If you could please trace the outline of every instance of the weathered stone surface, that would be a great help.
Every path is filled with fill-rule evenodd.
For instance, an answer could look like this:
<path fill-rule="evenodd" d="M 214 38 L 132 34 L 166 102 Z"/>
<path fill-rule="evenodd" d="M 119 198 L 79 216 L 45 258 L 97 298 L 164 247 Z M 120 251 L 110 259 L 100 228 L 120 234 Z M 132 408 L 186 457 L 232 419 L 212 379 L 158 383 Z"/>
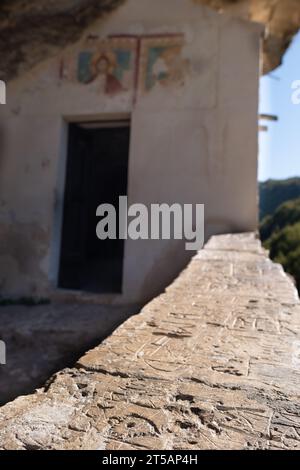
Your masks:
<path fill-rule="evenodd" d="M 130 316 L 141 309 L 136 305 L 112 306 L 112 305 L 52 303 L 51 304 L 32 307 L 22 305 L 14 306 L 0 307 L 0 339 L 5 341 L 7 352 L 7 364 L 0 367 L 0 405 L 22 394 L 31 393 L 34 389 L 43 385 L 50 375 L 66 366 L 71 365 L 88 349 L 93 347 L 112 332 L 116 327 Z"/>
<path fill-rule="evenodd" d="M 127 321 L 100 345 L 81 358 L 73 369 L 65 369 L 49 380 L 46 386 L 30 396 L 20 398 L 0 409 L 0 445 L 2 449 L 262 449 L 300 449 L 300 413 L 299 396 L 300 374 L 300 305 L 294 285 L 279 266 L 270 261 L 253 234 L 214 237 L 165 293 L 148 304 L 141 313 Z"/>
<path fill-rule="evenodd" d="M 1 55 L 0 78 L 4 80 L 10 80 L 41 61 L 56 54 L 63 47 L 77 40 L 87 25 L 93 21 L 118 7 L 127 0 L 26 0 L 2 0 L 0 7 L 0 51 Z M 298 0 L 187 0 L 206 5 L 220 12 L 224 11 L 239 17 L 266 24 L 266 37 L 264 43 L 264 72 L 266 73 L 275 68 L 280 64 L 283 55 L 300 26 L 300 6 Z"/>
<path fill-rule="evenodd" d="M 298 0 L 193 0 L 193 1 L 210 6 L 220 12 L 225 12 L 241 18 L 261 23 L 265 25 L 265 35 L 263 43 L 263 73 L 267 73 L 279 66 L 281 64 L 283 56 L 287 49 L 293 37 L 299 29 L 300 25 L 300 4 Z"/>
<path fill-rule="evenodd" d="M 0 75 L 1 79 L 8 80 L 18 75 L 42 60 L 55 54 L 62 47 L 77 40 L 85 27 L 96 18 L 101 17 L 118 6 L 126 0 L 29 0 L 2 0 L 0 7 L 0 46 L 1 56 Z"/>

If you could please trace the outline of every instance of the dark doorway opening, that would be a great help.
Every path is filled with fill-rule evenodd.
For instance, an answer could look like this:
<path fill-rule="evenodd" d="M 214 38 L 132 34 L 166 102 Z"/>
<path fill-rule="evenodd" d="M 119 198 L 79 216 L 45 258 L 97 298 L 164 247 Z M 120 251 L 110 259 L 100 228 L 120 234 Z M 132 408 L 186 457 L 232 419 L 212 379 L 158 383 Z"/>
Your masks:
<path fill-rule="evenodd" d="M 130 129 L 128 121 L 117 122 L 73 124 L 69 125 L 68 147 L 64 203 L 58 287 L 97 293 L 122 293 L 122 283 L 124 248 L 124 240 L 99 240 L 96 235 L 96 226 L 100 219 L 96 215 L 96 210 L 99 205 L 105 203 L 112 204 L 118 210 L 119 196 L 127 196 L 127 182 L 129 151 Z"/>

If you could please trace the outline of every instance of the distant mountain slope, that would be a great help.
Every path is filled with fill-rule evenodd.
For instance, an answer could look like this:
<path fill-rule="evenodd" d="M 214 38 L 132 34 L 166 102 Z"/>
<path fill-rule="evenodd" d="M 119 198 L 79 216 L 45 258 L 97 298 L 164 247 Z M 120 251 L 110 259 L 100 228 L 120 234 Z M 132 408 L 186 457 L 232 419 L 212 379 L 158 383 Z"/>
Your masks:
<path fill-rule="evenodd" d="M 267 215 L 262 221 L 260 225 L 260 232 L 261 238 L 263 242 L 271 237 L 275 233 L 281 230 L 288 225 L 292 225 L 300 221 L 300 198 L 296 199 L 290 200 L 283 203 L 276 209 L 273 215 Z"/>
<path fill-rule="evenodd" d="M 295 279 L 299 293 L 300 293 L 300 198 L 296 199 L 290 200 L 283 203 L 275 210 L 274 214 L 265 216 L 260 225 L 260 234 L 264 245 L 269 251 L 270 257 L 276 262 L 282 264 L 286 272 L 290 273 Z"/>
<path fill-rule="evenodd" d="M 265 216 L 274 214 L 276 210 L 283 202 L 294 199 L 300 198 L 300 178 L 292 178 L 284 180 L 269 180 L 265 182 L 259 184 L 260 202 L 260 220 L 262 220 Z"/>

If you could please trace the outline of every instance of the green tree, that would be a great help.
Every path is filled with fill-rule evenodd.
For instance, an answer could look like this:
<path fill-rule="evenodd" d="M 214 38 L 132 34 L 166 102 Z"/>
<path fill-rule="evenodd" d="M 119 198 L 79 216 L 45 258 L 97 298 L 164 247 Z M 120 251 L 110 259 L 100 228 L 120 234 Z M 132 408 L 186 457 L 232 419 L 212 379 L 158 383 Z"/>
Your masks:
<path fill-rule="evenodd" d="M 260 206 L 260 220 L 261 220 L 268 215 L 272 215 L 275 211 L 283 202 L 294 199 L 300 198 L 300 178 L 292 178 L 284 180 L 269 180 L 265 182 L 259 184 Z"/>
<path fill-rule="evenodd" d="M 300 221 L 292 225 L 287 225 L 280 229 L 276 230 L 264 244 L 265 247 L 270 250 L 270 257 L 276 262 L 282 264 L 285 270 L 295 278 L 297 287 L 300 293 Z"/>
<path fill-rule="evenodd" d="M 264 241 L 271 237 L 272 235 L 288 225 L 292 225 L 300 221 L 300 199 L 296 199 L 294 200 L 288 201 L 282 204 L 277 208 L 272 216 L 270 215 L 266 216 L 262 221 L 260 227 L 260 233 L 262 241 Z"/>

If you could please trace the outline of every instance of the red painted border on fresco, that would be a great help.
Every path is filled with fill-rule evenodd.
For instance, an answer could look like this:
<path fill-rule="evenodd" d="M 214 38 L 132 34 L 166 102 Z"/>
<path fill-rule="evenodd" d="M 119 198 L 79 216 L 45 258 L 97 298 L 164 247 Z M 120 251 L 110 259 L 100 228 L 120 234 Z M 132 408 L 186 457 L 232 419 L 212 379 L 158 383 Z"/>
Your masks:
<path fill-rule="evenodd" d="M 137 43 L 136 46 L 135 69 L 134 88 L 133 104 L 135 105 L 137 101 L 138 89 L 139 82 L 140 60 L 141 44 L 143 39 L 168 38 L 184 37 L 184 33 L 157 33 L 153 34 L 112 34 L 107 36 L 108 39 L 135 39 Z"/>

